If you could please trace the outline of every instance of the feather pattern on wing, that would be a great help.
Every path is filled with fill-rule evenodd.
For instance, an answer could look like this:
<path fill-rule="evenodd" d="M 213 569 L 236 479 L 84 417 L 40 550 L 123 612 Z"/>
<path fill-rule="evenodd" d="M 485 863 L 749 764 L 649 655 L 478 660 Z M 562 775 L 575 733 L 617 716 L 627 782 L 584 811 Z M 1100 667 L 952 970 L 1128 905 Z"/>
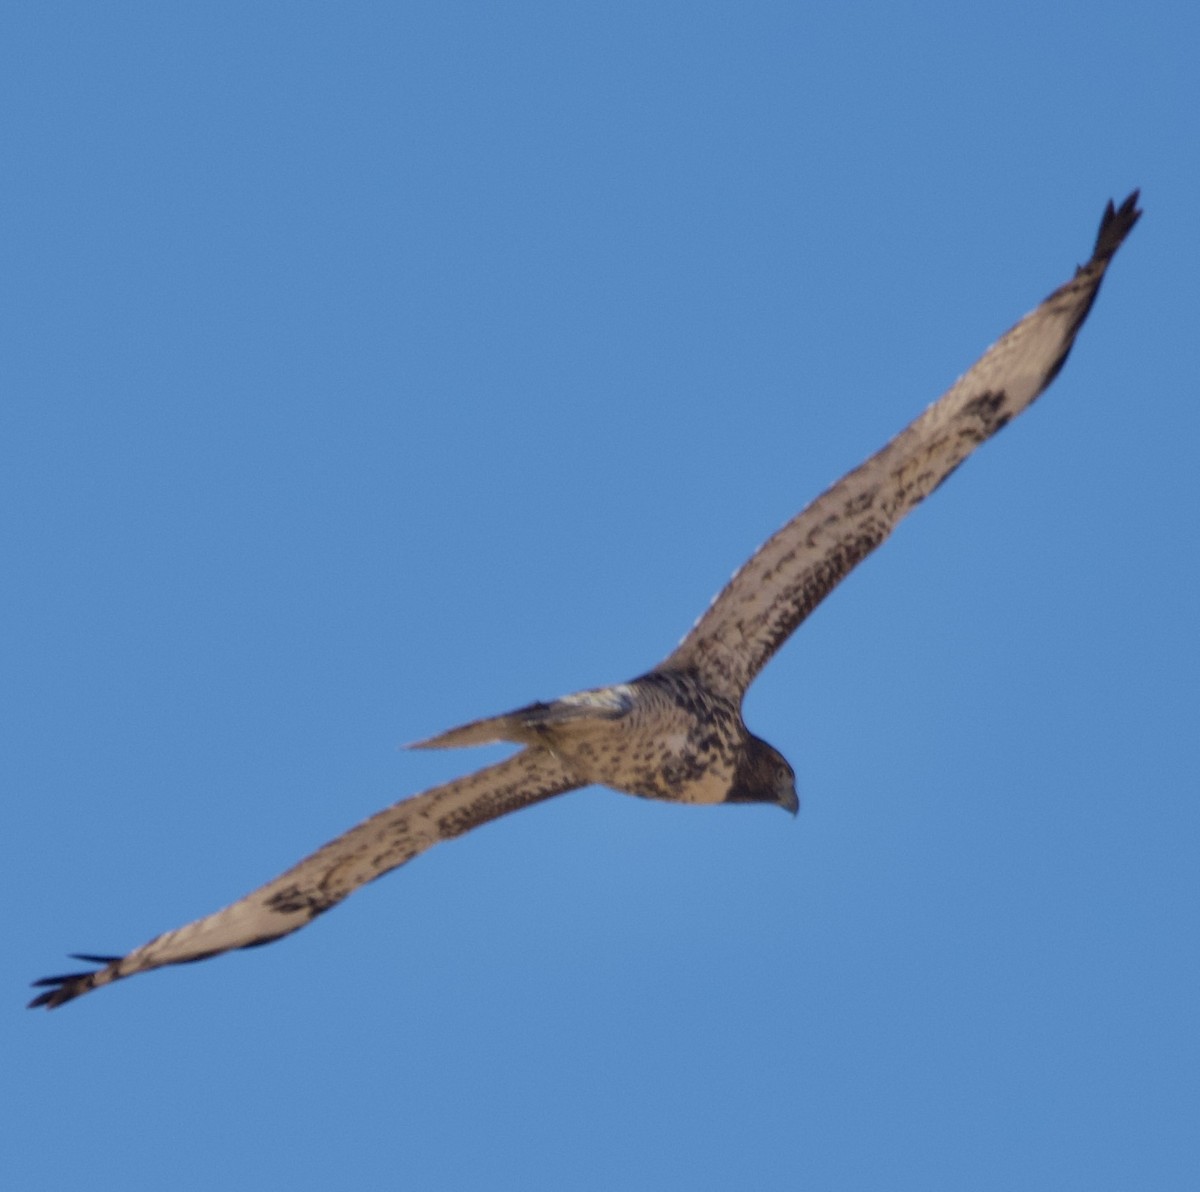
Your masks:
<path fill-rule="evenodd" d="M 222 952 L 264 944 L 296 931 L 361 887 L 440 842 L 458 836 L 482 824 L 580 786 L 561 762 L 544 749 L 530 748 L 502 762 L 404 800 L 368 818 L 260 888 L 219 911 L 161 935 L 120 958 L 76 954 L 76 958 L 105 965 L 98 970 L 46 978 L 34 984 L 48 987 L 29 1004 L 52 1008 L 116 980 L 154 968 L 204 959 Z"/>
<path fill-rule="evenodd" d="M 1031 404 L 1059 372 L 1094 301 L 1109 261 L 1139 217 L 1136 191 L 1118 208 L 1107 205 L 1091 259 L 1067 282 L 1002 337 L 948 391 L 871 458 L 841 479 L 768 540 L 732 578 L 661 668 L 697 671 L 711 689 L 740 700 L 765 663 L 840 580 L 886 539 L 899 521 L 951 474 L 968 455 Z"/>

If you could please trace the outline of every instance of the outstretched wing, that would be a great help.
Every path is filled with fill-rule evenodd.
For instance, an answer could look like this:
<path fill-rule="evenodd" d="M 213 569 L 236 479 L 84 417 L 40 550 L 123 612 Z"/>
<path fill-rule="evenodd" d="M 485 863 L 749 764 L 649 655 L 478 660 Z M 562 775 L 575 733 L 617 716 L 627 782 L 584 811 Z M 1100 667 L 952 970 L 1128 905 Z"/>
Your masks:
<path fill-rule="evenodd" d="M 1139 217 L 1137 190 L 1118 209 L 1108 202 L 1091 260 L 997 342 L 945 394 L 881 450 L 826 491 L 770 539 L 739 570 L 660 669 L 696 669 L 713 690 L 739 700 L 766 662 L 825 596 L 858 563 L 886 539 L 900 519 L 944 481 L 972 451 L 1033 402 L 1058 374 L 1094 301 L 1110 260 Z"/>
<path fill-rule="evenodd" d="M 33 984 L 47 989 L 30 1002 L 30 1008 L 46 1006 L 49 1010 L 92 990 L 131 975 L 167 965 L 200 960 L 226 951 L 269 943 L 304 926 L 362 886 L 440 842 L 456 837 L 479 825 L 573 789 L 580 785 L 548 751 L 532 747 L 498 764 L 401 801 L 360 823 L 264 886 L 216 913 L 165 933 L 120 958 L 78 954 L 75 958 L 104 965 L 93 971 L 46 978 Z"/>

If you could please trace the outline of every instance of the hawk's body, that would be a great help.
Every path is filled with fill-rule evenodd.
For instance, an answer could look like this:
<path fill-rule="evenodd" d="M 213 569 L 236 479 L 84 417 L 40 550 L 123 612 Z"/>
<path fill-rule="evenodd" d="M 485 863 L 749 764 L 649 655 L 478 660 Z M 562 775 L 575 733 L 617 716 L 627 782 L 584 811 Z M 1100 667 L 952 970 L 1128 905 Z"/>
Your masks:
<path fill-rule="evenodd" d="M 300 928 L 358 888 L 434 845 L 515 810 L 593 782 L 639 796 L 686 803 L 763 802 L 797 810 L 793 770 L 777 751 L 748 731 L 740 714 L 745 691 L 770 657 L 831 589 L 976 448 L 1029 405 L 1060 371 L 1114 253 L 1139 217 L 1135 192 L 1118 209 L 1108 204 L 1091 260 L 1000 340 L 932 406 L 870 459 L 827 490 L 763 545 L 725 587 L 672 654 L 653 670 L 627 684 L 589 690 L 466 725 L 419 744 L 423 747 L 452 747 L 508 740 L 524 747 L 507 760 L 395 804 L 337 838 L 271 882 L 215 914 L 166 933 L 122 957 L 80 956 L 102 967 L 36 982 L 47 988 L 30 1005 L 52 1007 L 136 972 L 267 942 Z"/>
<path fill-rule="evenodd" d="M 750 800 L 738 792 L 749 789 L 759 771 L 768 776 L 773 765 L 781 804 L 794 812 L 797 808 L 792 771 L 782 757 L 747 731 L 740 713 L 740 700 L 710 689 L 692 669 L 661 667 L 631 682 L 573 694 L 548 703 L 538 703 L 501 716 L 477 721 L 416 744 L 417 748 L 443 748 L 509 741 L 548 750 L 565 764 L 581 785 L 599 784 L 642 797 L 701 804 Z"/>

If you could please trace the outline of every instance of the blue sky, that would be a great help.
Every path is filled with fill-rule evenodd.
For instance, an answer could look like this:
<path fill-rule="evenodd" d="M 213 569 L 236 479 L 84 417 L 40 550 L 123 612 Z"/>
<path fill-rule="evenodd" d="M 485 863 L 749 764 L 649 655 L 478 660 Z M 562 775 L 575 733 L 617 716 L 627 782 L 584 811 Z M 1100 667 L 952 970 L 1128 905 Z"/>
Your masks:
<path fill-rule="evenodd" d="M 1188 1187 L 1200 1162 L 1200 653 L 1196 490 L 1200 18 L 1191 4 L 1118 5 L 460 4 L 15 5 L 0 27 L 3 155 L 0 542 L 6 562 L 2 769 L 4 1186 L 27 1190 L 390 1187 L 563 1189 L 1159 1189 Z M 69 966 L 67 951 L 122 951 L 238 896 L 376 809 L 499 754 L 414 754 L 397 746 L 467 719 L 643 671 L 667 652 L 753 547 L 913 416 L 1088 255 L 1104 202 L 1138 187 L 1147 213 L 1118 258 L 1069 364 L 1043 402 L 982 450 L 819 609 L 751 690 L 746 719 L 795 764 L 804 807 L 795 823 L 769 808 L 677 809 L 590 789 L 439 847 L 280 945 L 135 979 L 49 1015 L 24 1012 L 28 980 Z"/>

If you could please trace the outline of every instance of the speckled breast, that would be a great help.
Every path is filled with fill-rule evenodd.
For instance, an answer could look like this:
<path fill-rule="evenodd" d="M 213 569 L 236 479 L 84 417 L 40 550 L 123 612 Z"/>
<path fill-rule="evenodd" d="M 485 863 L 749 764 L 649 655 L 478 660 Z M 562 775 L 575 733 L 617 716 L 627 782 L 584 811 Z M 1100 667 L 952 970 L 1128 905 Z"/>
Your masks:
<path fill-rule="evenodd" d="M 574 767 L 582 780 L 644 797 L 691 803 L 722 803 L 731 785 L 738 752 L 747 735 L 738 709 L 731 702 L 707 692 L 692 672 L 656 671 L 612 690 L 627 696 L 627 710 L 619 716 L 588 721 L 585 733 L 575 728 L 556 734 L 552 748 Z"/>

